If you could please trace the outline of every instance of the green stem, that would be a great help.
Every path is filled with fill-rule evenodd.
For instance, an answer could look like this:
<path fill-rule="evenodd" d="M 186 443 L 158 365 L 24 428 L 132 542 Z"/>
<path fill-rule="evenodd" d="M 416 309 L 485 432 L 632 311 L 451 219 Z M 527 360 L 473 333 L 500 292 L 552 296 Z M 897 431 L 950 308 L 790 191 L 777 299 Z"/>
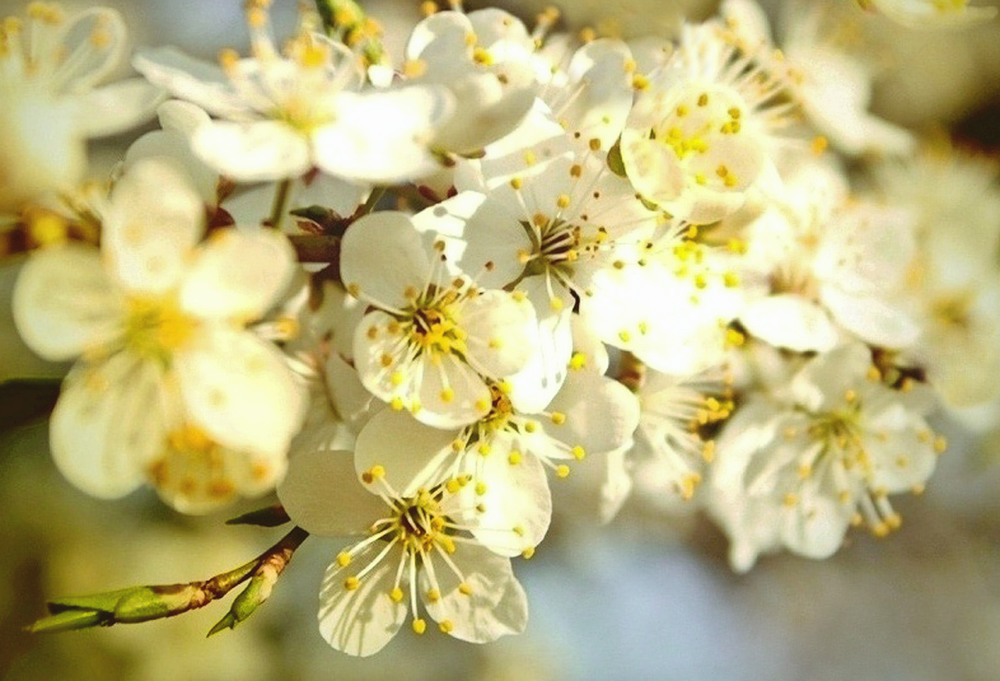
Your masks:
<path fill-rule="evenodd" d="M 290 191 L 292 183 L 292 179 L 286 178 L 278 183 L 272 205 L 270 217 L 268 223 L 273 229 L 280 230 L 283 218 L 290 195 Z"/>

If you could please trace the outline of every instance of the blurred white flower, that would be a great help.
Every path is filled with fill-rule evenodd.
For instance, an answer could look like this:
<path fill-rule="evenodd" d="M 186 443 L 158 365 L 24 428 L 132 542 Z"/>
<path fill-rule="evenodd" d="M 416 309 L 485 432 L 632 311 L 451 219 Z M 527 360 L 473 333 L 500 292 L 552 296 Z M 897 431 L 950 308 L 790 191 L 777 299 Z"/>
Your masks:
<path fill-rule="evenodd" d="M 876 536 L 884 536 L 902 522 L 888 500 L 888 495 L 908 491 L 920 492 L 935 466 L 944 442 L 931 431 L 924 419 L 933 404 L 928 388 L 905 383 L 900 391 L 885 386 L 866 346 L 851 344 L 815 358 L 794 376 L 782 395 L 754 397 L 736 411 L 719 436 L 705 497 L 707 508 L 730 538 L 730 565 L 740 572 L 751 569 L 759 554 L 785 548 L 810 558 L 825 558 L 837 551 L 850 524 L 866 524 Z"/>
<path fill-rule="evenodd" d="M 992 19 L 997 14 L 997 8 L 969 6 L 968 0 L 857 0 L 863 8 L 876 10 L 902 25 L 912 28 L 937 28 L 956 27 Z"/>
<path fill-rule="evenodd" d="M 132 79 L 101 87 L 97 85 L 119 66 L 124 56 L 126 27 L 120 14 L 115 9 L 94 7 L 68 17 L 60 4 L 33 2 L 28 4 L 26 21 L 14 16 L 4 18 L 0 24 L 0 134 L 4 141 L 0 148 L 0 212 L 15 210 L 23 203 L 53 191 L 67 191 L 82 179 L 87 167 L 86 139 L 121 132 L 149 116 L 159 99 L 159 92 L 141 79 Z"/>
<path fill-rule="evenodd" d="M 231 49 L 221 53 L 221 67 L 195 60 L 170 47 L 143 51 L 133 60 L 137 70 L 175 96 L 193 102 L 220 119 L 205 122 L 190 135 L 193 148 L 204 161 L 223 174 L 240 181 L 274 180 L 299 177 L 315 166 L 334 176 L 363 182 L 388 183 L 409 180 L 432 172 L 438 165 L 428 147 L 438 122 L 451 113 L 453 103 L 448 92 L 437 87 L 415 86 L 383 90 L 363 90 L 365 72 L 360 58 L 345 46 L 311 30 L 305 23 L 281 55 L 275 47 L 265 3 L 250 3 L 247 12 L 254 56 L 242 59 Z"/>
<path fill-rule="evenodd" d="M 275 232 L 220 230 L 201 245 L 205 209 L 200 198 L 172 168 L 151 161 L 135 165 L 118 183 L 103 212 L 103 236 L 101 250 L 74 244 L 42 250 L 25 264 L 13 295 L 14 320 L 27 345 L 47 360 L 66 360 L 82 355 L 65 384 L 51 420 L 51 449 L 59 469 L 78 487 L 97 496 L 114 497 L 126 494 L 147 478 L 164 487 L 167 499 L 182 499 L 185 476 L 205 476 L 220 483 L 215 489 L 231 493 L 238 479 L 224 462 L 232 449 L 261 464 L 257 481 L 273 481 L 282 466 L 289 440 L 300 422 L 302 402 L 299 387 L 278 350 L 243 327 L 266 313 L 289 282 L 294 260 L 286 240 Z M 192 464 L 185 459 L 203 457 L 207 460 Z"/>

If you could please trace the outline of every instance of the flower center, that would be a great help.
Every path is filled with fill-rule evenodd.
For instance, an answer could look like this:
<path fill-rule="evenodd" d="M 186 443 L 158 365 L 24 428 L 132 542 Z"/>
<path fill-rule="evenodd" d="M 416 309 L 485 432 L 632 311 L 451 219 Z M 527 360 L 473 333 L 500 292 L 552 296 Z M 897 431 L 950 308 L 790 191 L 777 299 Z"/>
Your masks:
<path fill-rule="evenodd" d="M 197 320 L 181 310 L 172 297 L 155 299 L 134 298 L 129 301 L 125 325 L 125 343 L 127 348 L 138 355 L 169 365 L 171 355 L 188 343 L 197 327 Z"/>
<path fill-rule="evenodd" d="M 422 302 L 418 300 L 409 316 L 408 337 L 421 353 L 459 354 L 464 356 L 467 352 L 467 333 L 459 326 L 458 319 L 457 291 L 449 291 L 440 296 L 428 295 Z"/>

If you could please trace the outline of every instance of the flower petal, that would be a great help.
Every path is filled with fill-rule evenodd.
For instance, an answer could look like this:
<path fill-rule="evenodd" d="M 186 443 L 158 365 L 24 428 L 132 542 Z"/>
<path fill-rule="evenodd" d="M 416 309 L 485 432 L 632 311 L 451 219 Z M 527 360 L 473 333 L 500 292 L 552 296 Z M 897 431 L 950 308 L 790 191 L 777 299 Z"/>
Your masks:
<path fill-rule="evenodd" d="M 513 574 L 509 559 L 497 555 L 478 545 L 462 543 L 450 557 L 461 574 L 461 578 L 446 566 L 440 566 L 435 572 L 433 581 L 426 569 L 420 574 L 421 590 L 425 593 L 435 589 L 442 595 L 435 601 L 425 600 L 425 606 L 429 614 L 444 627 L 450 635 L 465 641 L 480 643 L 493 641 L 505 635 L 523 632 L 527 622 L 527 600 L 523 589 Z"/>
<path fill-rule="evenodd" d="M 70 359 L 83 353 L 86 349 L 107 343 L 120 334 L 124 312 L 124 302 L 102 265 L 97 250 L 79 245 L 68 245 L 38 251 L 24 264 L 14 289 L 12 307 L 15 324 L 25 343 L 41 357 L 53 361 Z"/>
<path fill-rule="evenodd" d="M 204 329 L 195 346 L 174 354 L 174 363 L 189 418 L 220 443 L 231 448 L 265 456 L 286 451 L 290 440 L 297 429 L 303 414 L 303 395 L 282 354 L 271 345 L 250 333 L 219 326 L 210 326 Z"/>
<path fill-rule="evenodd" d="M 360 218 L 349 227 L 343 238 L 341 248 L 341 279 L 352 294 L 390 309 L 399 309 L 407 304 L 407 292 L 423 290 L 430 276 L 431 266 L 418 234 L 408 216 L 400 212 L 383 211 Z"/>
<path fill-rule="evenodd" d="M 307 139 L 292 127 L 282 122 L 269 120 L 241 123 L 218 121 L 197 128 L 192 135 L 192 146 L 197 155 L 207 164 L 222 174 L 240 182 L 250 182 L 296 178 L 308 171 L 312 163 Z"/>
<path fill-rule="evenodd" d="M 102 234 L 102 252 L 109 260 L 112 271 L 123 287 L 130 292 L 155 296 L 164 294 L 176 285 L 186 268 L 185 260 L 203 232 L 204 220 L 204 207 L 201 199 L 186 179 L 170 164 L 152 159 L 134 164 L 115 187 Z"/>
<path fill-rule="evenodd" d="M 180 294 L 181 305 L 186 311 L 204 318 L 224 318 L 248 321 L 263 317 L 292 279 L 295 255 L 287 239 L 281 233 L 267 229 L 241 230 L 227 229 L 214 232 L 209 240 L 197 253 L 197 257 L 183 283 Z"/>
<path fill-rule="evenodd" d="M 363 487 L 356 474 L 351 451 L 315 450 L 302 452 L 291 459 L 285 477 L 277 488 L 278 497 L 291 519 L 309 533 L 324 536 L 349 536 L 366 534 L 373 521 L 385 514 L 387 509 L 383 501 Z"/>
<path fill-rule="evenodd" d="M 144 481 L 146 466 L 165 444 L 166 429 L 162 377 L 155 365 L 143 361 L 127 353 L 118 353 L 99 366 L 79 366 L 68 376 L 50 421 L 50 444 L 54 461 L 62 474 L 74 485 L 91 495 L 103 498 L 116 498 L 129 493 Z"/>
<path fill-rule="evenodd" d="M 380 465 L 385 471 L 384 479 L 399 497 L 414 497 L 419 488 L 429 488 L 449 477 L 455 466 L 456 454 L 452 447 L 452 443 L 458 434 L 457 430 L 444 430 L 424 425 L 407 413 L 384 409 L 374 416 L 358 435 L 354 457 L 356 470 L 360 475 Z"/>
<path fill-rule="evenodd" d="M 354 656 L 369 656 L 381 650 L 396 634 L 406 617 L 408 609 L 405 601 L 397 602 L 391 598 L 398 560 L 392 560 L 400 550 L 396 550 L 359 581 L 356 588 L 350 589 L 345 586 L 346 579 L 353 571 L 352 567 L 342 565 L 336 560 L 327 568 L 320 591 L 319 628 L 321 635 L 335 649 Z M 354 561 L 368 563 L 383 547 L 379 544 L 370 546 L 359 555 L 354 557 Z"/>

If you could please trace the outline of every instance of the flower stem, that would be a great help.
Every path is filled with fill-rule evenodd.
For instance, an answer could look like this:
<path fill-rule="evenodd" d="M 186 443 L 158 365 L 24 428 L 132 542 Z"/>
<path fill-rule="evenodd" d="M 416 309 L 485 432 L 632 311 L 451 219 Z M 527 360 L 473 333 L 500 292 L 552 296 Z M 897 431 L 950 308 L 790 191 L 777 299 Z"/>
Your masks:
<path fill-rule="evenodd" d="M 270 217 L 268 221 L 269 226 L 280 231 L 281 224 L 290 196 L 290 192 L 292 181 L 289 177 L 278 183 L 272 205 Z"/>

